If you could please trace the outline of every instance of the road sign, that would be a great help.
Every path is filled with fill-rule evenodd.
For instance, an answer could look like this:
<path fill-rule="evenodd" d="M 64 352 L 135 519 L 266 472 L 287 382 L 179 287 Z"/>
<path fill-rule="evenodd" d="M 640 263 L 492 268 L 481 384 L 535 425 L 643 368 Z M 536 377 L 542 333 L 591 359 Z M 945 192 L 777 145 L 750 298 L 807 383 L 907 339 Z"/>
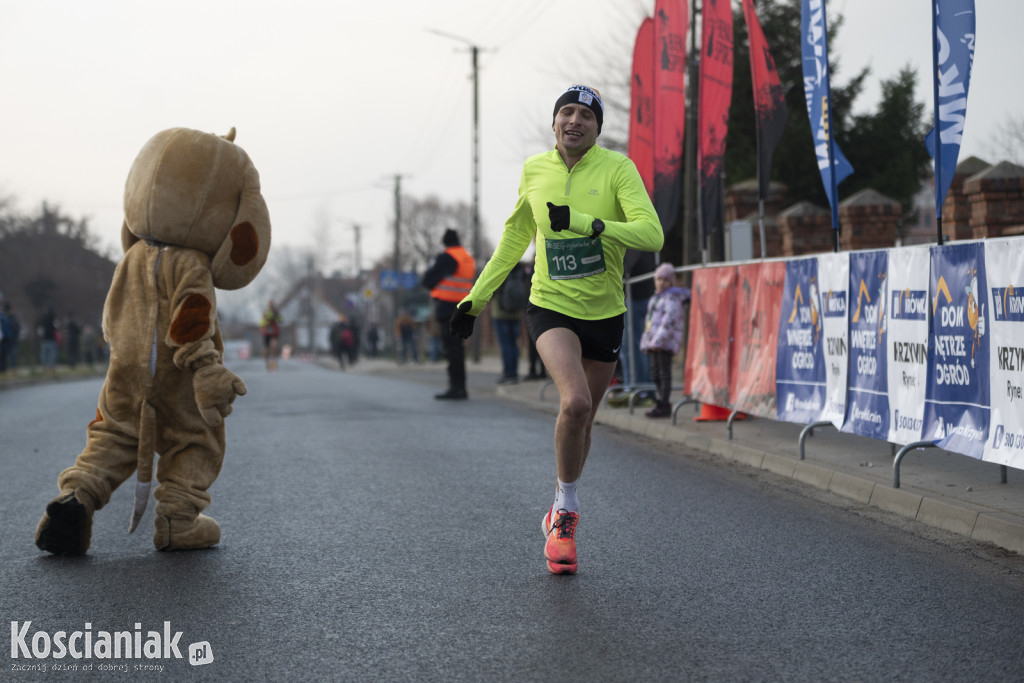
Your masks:
<path fill-rule="evenodd" d="M 387 291 L 393 291 L 398 289 L 399 285 L 398 273 L 394 270 L 382 270 L 380 274 L 380 289 Z"/>
<path fill-rule="evenodd" d="M 410 290 L 416 289 L 419 283 L 419 279 L 416 273 L 411 271 L 404 271 L 399 273 L 399 285 L 401 289 Z"/>

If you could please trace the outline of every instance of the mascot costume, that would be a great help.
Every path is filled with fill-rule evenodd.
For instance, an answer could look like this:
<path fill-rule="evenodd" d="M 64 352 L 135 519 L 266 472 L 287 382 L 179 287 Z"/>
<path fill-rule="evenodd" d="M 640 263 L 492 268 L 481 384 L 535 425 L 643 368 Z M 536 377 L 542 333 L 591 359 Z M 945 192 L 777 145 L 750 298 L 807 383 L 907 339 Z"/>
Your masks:
<path fill-rule="evenodd" d="M 109 501 L 113 490 L 138 470 L 131 533 L 145 512 L 157 452 L 154 546 L 159 550 L 207 549 L 220 541 L 220 528 L 213 519 L 200 513 L 211 503 L 207 490 L 219 474 L 225 450 L 224 418 L 231 413 L 235 397 L 246 393 L 245 383 L 222 364 L 222 342 L 216 310 L 215 288 L 234 290 L 250 284 L 265 263 L 270 245 L 270 221 L 256 169 L 245 152 L 233 143 L 234 129 L 225 137 L 177 127 L 157 134 L 141 149 L 126 180 L 122 234 L 123 258 L 117 267 L 103 309 L 103 333 L 110 346 L 110 364 L 99 398 L 96 417 L 88 426 L 86 446 L 73 465 L 58 476 L 59 495 L 49 503 L 36 531 L 36 546 L 57 555 L 82 555 L 89 549 L 93 513 Z"/>

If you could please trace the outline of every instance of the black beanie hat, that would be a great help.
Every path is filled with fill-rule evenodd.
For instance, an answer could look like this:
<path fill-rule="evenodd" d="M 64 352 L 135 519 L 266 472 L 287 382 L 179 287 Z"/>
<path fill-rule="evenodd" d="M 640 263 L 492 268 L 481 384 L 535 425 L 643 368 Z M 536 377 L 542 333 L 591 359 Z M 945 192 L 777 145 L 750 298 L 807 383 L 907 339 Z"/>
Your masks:
<path fill-rule="evenodd" d="M 449 247 L 454 246 L 460 246 L 460 241 L 457 233 L 455 230 L 449 228 L 445 232 L 443 236 L 442 241 L 444 245 Z"/>
<path fill-rule="evenodd" d="M 581 104 L 591 109 L 594 113 L 597 124 L 598 134 L 600 134 L 603 122 L 603 102 L 599 92 L 595 89 L 584 85 L 570 85 L 556 101 L 553 112 L 553 124 L 559 110 L 567 104 Z"/>

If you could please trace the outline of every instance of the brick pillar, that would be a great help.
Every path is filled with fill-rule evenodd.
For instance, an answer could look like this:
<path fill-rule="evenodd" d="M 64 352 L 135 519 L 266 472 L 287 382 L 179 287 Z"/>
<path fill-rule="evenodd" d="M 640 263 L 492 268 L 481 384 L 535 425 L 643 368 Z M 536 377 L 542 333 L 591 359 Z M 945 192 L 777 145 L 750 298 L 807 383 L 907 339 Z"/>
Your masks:
<path fill-rule="evenodd" d="M 758 214 L 758 179 L 749 179 L 732 185 L 727 189 L 725 201 L 724 218 L 726 223 L 736 220 L 747 220 L 750 214 Z M 788 189 L 783 183 L 773 182 L 769 184 L 768 195 L 765 200 L 765 216 L 776 214 L 784 208 Z"/>
<path fill-rule="evenodd" d="M 965 182 L 972 176 L 985 170 L 991 168 L 991 164 L 977 157 L 971 156 L 957 164 L 954 176 L 944 200 L 942 211 L 943 237 L 950 240 L 971 239 L 972 231 L 970 220 L 971 213 L 967 196 L 964 189 Z"/>
<path fill-rule="evenodd" d="M 976 238 L 997 237 L 1007 235 L 1018 235 L 1024 233 L 1024 168 L 1007 161 L 1003 161 L 970 177 L 964 184 L 964 192 L 967 198 L 970 211 L 971 237 Z"/>
<path fill-rule="evenodd" d="M 781 238 L 781 256 L 791 256 L 827 252 L 833 250 L 833 241 L 830 212 L 819 206 L 807 201 L 801 201 L 780 212 L 776 217 L 778 232 Z"/>
<path fill-rule="evenodd" d="M 840 238 L 840 249 L 845 250 L 854 250 L 895 247 L 898 234 L 897 230 L 902 211 L 900 203 L 871 188 L 867 188 L 856 193 L 839 204 Z"/>
<path fill-rule="evenodd" d="M 727 191 L 725 200 L 724 219 L 726 224 L 738 220 L 750 222 L 753 227 L 753 256 L 759 259 L 761 254 L 759 222 L 758 182 L 756 178 L 739 182 L 730 186 Z M 765 200 L 764 215 L 767 249 L 766 256 L 781 256 L 781 237 L 778 232 L 774 217 L 783 207 L 788 188 L 783 184 L 775 182 L 769 184 L 768 195 Z"/>

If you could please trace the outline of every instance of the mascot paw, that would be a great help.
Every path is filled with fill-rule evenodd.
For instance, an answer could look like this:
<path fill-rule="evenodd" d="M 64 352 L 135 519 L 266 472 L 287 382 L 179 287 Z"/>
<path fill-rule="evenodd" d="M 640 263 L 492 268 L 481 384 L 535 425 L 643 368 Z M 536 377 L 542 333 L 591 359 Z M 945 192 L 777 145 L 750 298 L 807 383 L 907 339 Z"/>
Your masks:
<path fill-rule="evenodd" d="M 95 507 L 87 493 L 78 495 L 74 491 L 61 494 L 47 505 L 45 513 L 36 530 L 35 543 L 38 548 L 56 555 L 84 555 L 90 546 L 92 518 Z"/>
<path fill-rule="evenodd" d="M 216 521 L 205 515 L 200 514 L 193 520 L 172 519 L 161 515 L 157 516 L 155 522 L 156 528 L 153 539 L 155 548 L 160 551 L 183 550 L 192 550 L 208 548 L 218 543 L 220 539 L 220 528 Z"/>
<path fill-rule="evenodd" d="M 203 367 L 196 371 L 193 378 L 193 384 L 197 407 L 204 421 L 211 426 L 217 426 L 221 424 L 224 418 L 232 412 L 232 403 L 237 396 L 248 392 L 243 380 L 220 364 L 212 364 Z"/>

